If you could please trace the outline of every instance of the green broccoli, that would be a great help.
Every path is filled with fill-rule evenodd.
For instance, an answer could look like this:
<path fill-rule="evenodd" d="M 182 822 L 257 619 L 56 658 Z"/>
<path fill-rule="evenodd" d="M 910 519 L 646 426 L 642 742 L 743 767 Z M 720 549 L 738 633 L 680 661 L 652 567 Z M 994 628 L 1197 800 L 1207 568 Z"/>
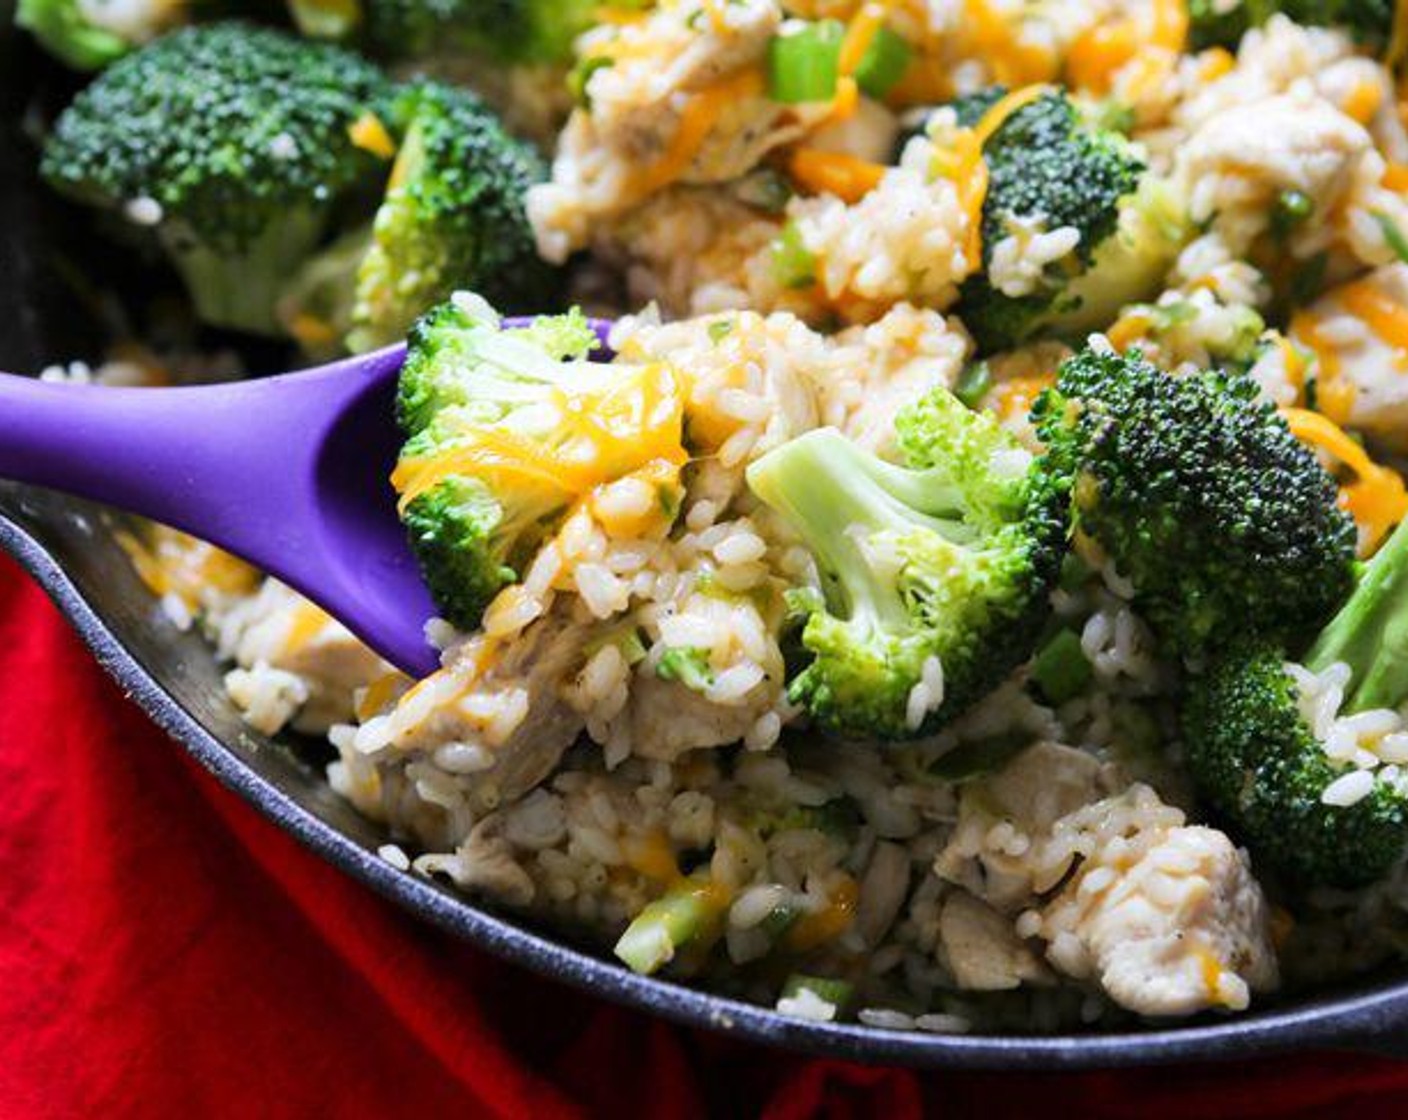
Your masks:
<path fill-rule="evenodd" d="M 390 87 L 378 68 L 343 50 L 237 22 L 181 29 L 116 62 L 83 91 L 59 119 L 43 155 L 42 170 L 47 182 L 87 204 L 119 211 L 138 225 L 149 225 L 185 281 L 200 318 L 214 325 L 265 334 L 278 333 L 274 310 L 280 288 L 326 237 L 339 204 L 385 177 L 384 164 L 355 144 L 349 130 L 358 119 L 385 109 Z"/>
<path fill-rule="evenodd" d="M 1394 15 L 1394 0 L 1268 0 L 1234 0 L 1230 3 L 1213 0 L 1189 0 L 1189 45 L 1196 50 L 1217 46 L 1235 48 L 1247 30 L 1261 26 L 1275 14 L 1282 13 L 1298 24 L 1340 28 L 1348 32 L 1359 42 L 1377 51 L 1383 48 L 1391 38 Z"/>
<path fill-rule="evenodd" d="M 927 734 L 992 689 L 1033 651 L 1049 611 L 1049 593 L 1064 553 L 1068 481 L 1025 450 L 987 414 L 970 411 L 946 390 L 938 389 L 900 412 L 895 423 L 905 466 L 887 463 L 858 448 L 833 429 L 818 429 L 777 448 L 751 465 L 746 476 L 753 493 L 784 516 L 814 553 L 823 590 L 793 592 L 793 603 L 805 617 L 801 643 L 813 658 L 791 682 L 789 693 L 823 727 L 838 735 L 896 740 Z"/>
<path fill-rule="evenodd" d="M 81 70 L 98 70 L 184 20 L 186 4 L 176 0 L 148 0 L 144 3 L 119 5 L 81 4 L 76 0 L 19 0 L 15 13 L 15 23 L 31 32 L 44 48 L 69 66 Z"/>
<path fill-rule="evenodd" d="M 349 346 L 354 352 L 376 348 L 402 338 L 417 316 L 458 289 L 472 289 L 505 310 L 524 311 L 556 303 L 556 272 L 539 259 L 522 201 L 529 185 L 546 177 L 546 167 L 534 150 L 509 135 L 491 111 L 472 93 L 436 83 L 419 83 L 399 96 L 394 116 L 407 126 L 391 175 L 390 187 L 374 221 L 371 248 L 358 267 Z"/>
<path fill-rule="evenodd" d="M 1240 643 L 1190 684 L 1183 717 L 1189 766 L 1202 796 L 1259 855 L 1297 880 L 1350 888 L 1380 879 L 1400 857 L 1408 840 L 1408 794 L 1393 781 L 1375 775 L 1368 793 L 1350 804 L 1326 804 L 1324 791 L 1352 768 L 1332 760 L 1299 709 L 1296 679 L 1287 669 L 1287 651 L 1276 643 Z M 1342 708 L 1344 715 L 1401 706 L 1408 700 L 1408 522 L 1404 522 L 1369 563 L 1351 596 L 1318 636 L 1304 658 L 1304 667 L 1317 674 L 1340 662 L 1351 670 Z"/>
<path fill-rule="evenodd" d="M 956 310 L 983 354 L 1014 347 L 1038 335 L 1076 336 L 1107 323 L 1123 305 L 1154 295 L 1186 236 L 1186 221 L 1163 182 L 1147 174 L 1144 164 L 1121 134 L 1086 119 L 1077 105 L 1061 90 L 1052 90 L 1015 109 L 988 138 L 982 150 L 990 179 L 981 217 L 983 269 L 963 282 Z M 1071 253 L 1047 266 L 1034 291 L 1017 295 L 1004 294 L 988 276 L 996 246 L 1015 232 L 1015 223 L 1037 221 L 1046 232 L 1073 227 L 1081 237 Z M 1000 88 L 962 99 L 954 105 L 960 126 L 974 127 L 1003 92 Z"/>
<path fill-rule="evenodd" d="M 1054 389 L 1046 390 L 1033 406 L 1033 419 L 1050 457 L 1072 474 L 1075 526 L 1095 539 L 1134 587 L 1136 605 L 1168 649 L 1195 656 L 1251 633 L 1290 641 L 1313 632 L 1340 603 L 1353 583 L 1356 531 L 1352 519 L 1338 506 L 1336 483 L 1270 405 L 1259 402 L 1256 384 L 1246 375 L 1212 371 L 1174 377 L 1149 364 L 1136 350 L 1124 355 L 1089 348 L 1063 363 Z"/>
<path fill-rule="evenodd" d="M 514 63 L 563 63 L 570 60 L 573 40 L 592 25 L 599 4 L 594 0 L 289 0 L 294 20 L 305 34 L 340 41 L 355 41 L 380 57 L 413 58 L 452 52 L 471 52 Z"/>
<path fill-rule="evenodd" d="M 572 508 L 604 484 L 641 470 L 661 494 L 678 484 L 678 469 L 683 463 L 681 386 L 665 365 L 613 365 L 586 360 L 598 343 L 591 325 L 579 312 L 540 318 L 524 329 L 501 329 L 492 311 L 459 296 L 424 315 L 412 329 L 398 390 L 397 419 L 407 437 L 393 481 L 401 495 L 402 517 L 433 596 L 444 616 L 465 630 L 476 627 L 488 602 L 503 587 L 516 581 Z M 674 493 L 651 506 L 652 514 L 679 507 Z"/>

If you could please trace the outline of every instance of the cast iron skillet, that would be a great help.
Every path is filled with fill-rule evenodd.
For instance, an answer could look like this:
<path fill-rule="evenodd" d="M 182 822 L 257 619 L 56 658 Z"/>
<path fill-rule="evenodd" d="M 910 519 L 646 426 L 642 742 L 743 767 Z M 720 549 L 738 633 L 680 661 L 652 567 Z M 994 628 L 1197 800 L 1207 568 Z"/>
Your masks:
<path fill-rule="evenodd" d="M 348 874 L 425 919 L 506 959 L 591 992 L 691 1025 L 775 1045 L 867 1061 L 895 1061 L 924 1066 L 1028 1069 L 1124 1066 L 1194 1059 L 1229 1058 L 1314 1045 L 1362 1049 L 1408 1056 L 1408 977 L 1402 969 L 1350 987 L 1234 1018 L 1208 1019 L 1177 1028 L 1050 1036 L 943 1036 L 794 1021 L 764 1009 L 633 973 L 416 875 L 399 872 L 375 854 L 386 835 L 333 794 L 306 746 L 264 737 L 245 727 L 221 690 L 221 670 L 203 640 L 173 628 L 134 573 L 111 534 L 106 514 L 92 504 L 0 482 L 0 547 L 17 559 L 45 589 L 106 669 L 154 721 L 212 773 L 299 840 Z M 33 182 L 34 149 L 17 138 L 19 115 L 38 87 L 66 81 L 7 30 L 0 30 L 0 279 L 6 303 L 0 334 L 0 369 L 31 371 L 53 360 L 96 353 L 90 314 L 74 296 L 70 261 L 131 283 L 131 259 L 97 256 L 85 223 L 50 200 Z M 8 29 L 7 0 L 0 0 L 0 19 Z"/>

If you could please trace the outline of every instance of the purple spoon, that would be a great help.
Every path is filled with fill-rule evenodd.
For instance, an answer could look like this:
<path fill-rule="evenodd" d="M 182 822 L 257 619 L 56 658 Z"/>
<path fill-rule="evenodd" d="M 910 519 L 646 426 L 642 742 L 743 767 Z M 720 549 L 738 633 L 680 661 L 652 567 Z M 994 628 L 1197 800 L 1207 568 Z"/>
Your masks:
<path fill-rule="evenodd" d="M 388 479 L 402 439 L 394 420 L 394 395 L 406 347 L 400 345 L 296 373 L 208 386 L 165 388 L 115 388 L 47 383 L 0 373 L 0 477 L 51 488 L 121 508 L 190 533 L 249 561 L 314 601 L 395 666 L 417 677 L 438 668 L 438 656 L 425 640 L 424 624 L 437 613 L 410 550 Z M 592 323 L 604 346 L 610 323 L 598 320 Z M 523 326 L 528 320 L 505 320 L 505 326 Z"/>

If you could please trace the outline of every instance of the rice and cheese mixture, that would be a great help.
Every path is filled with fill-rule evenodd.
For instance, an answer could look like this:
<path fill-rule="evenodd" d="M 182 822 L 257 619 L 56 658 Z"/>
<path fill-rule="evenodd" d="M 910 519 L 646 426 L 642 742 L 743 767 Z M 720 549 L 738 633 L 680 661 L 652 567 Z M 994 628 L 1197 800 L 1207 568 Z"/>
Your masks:
<path fill-rule="evenodd" d="M 576 43 L 576 101 L 553 142 L 551 176 L 526 199 L 541 257 L 575 264 L 581 300 L 618 317 L 610 342 L 619 363 L 662 371 L 672 421 L 651 431 L 638 462 L 668 463 L 678 500 L 665 504 L 637 470 L 591 492 L 489 605 L 478 630 L 431 625 L 445 668 L 422 682 L 403 678 L 291 591 L 163 532 L 139 545 L 177 618 L 198 620 L 230 662 L 229 695 L 257 729 L 327 735 L 332 786 L 396 838 L 389 856 L 501 906 L 582 932 L 638 970 L 682 977 L 811 1019 L 853 1018 L 884 1029 L 1037 1029 L 1248 1008 L 1285 986 L 1362 970 L 1397 953 L 1408 914 L 1402 871 L 1359 891 L 1296 892 L 1264 873 L 1192 795 L 1173 716 L 1181 673 L 1134 607 L 1132 586 L 1091 540 L 1076 537 L 1080 573 L 1051 592 L 1075 680 L 1053 688 L 1032 662 L 932 734 L 901 743 L 840 742 L 815 732 L 789 690 L 789 589 L 820 583 L 815 557 L 744 479 L 750 463 L 803 434 L 829 427 L 878 456 L 893 456 L 897 413 L 933 387 L 950 388 L 1034 448 L 1029 406 L 1087 335 L 1104 351 L 1139 351 L 1172 375 L 1219 364 L 1241 367 L 1339 477 L 1367 558 L 1408 508 L 1393 456 L 1408 451 L 1408 141 L 1395 73 L 1403 27 L 1374 42 L 1349 29 L 1302 26 L 1280 13 L 1217 46 L 1201 46 L 1182 0 L 887 0 L 665 0 L 610 10 Z M 1040 210 L 993 220 L 983 203 L 1012 178 L 984 145 L 1021 111 L 1058 89 L 1118 133 L 1145 170 L 1134 207 L 1095 245 L 1089 227 Z M 1341 774 L 1324 802 L 1351 806 L 1382 781 L 1408 792 L 1408 719 L 1400 709 L 1341 714 L 1347 670 L 1291 667 L 1302 711 Z M 840 41 L 820 92 L 779 87 L 816 76 L 785 64 L 824 23 Z M 1010 317 L 1068 278 L 1082 286 L 1060 320 Z M 935 661 L 909 696 L 917 726 L 943 702 L 945 669 Z"/>

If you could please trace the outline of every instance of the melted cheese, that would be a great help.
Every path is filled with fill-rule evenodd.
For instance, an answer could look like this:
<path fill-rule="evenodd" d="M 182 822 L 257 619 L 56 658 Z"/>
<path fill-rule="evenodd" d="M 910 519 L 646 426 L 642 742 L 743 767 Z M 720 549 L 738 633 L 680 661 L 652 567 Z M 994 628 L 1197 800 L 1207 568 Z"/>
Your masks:
<path fill-rule="evenodd" d="M 658 461 L 677 469 L 689 458 L 683 447 L 683 385 L 672 367 L 662 362 L 635 368 L 621 367 L 619 380 L 603 392 L 571 394 L 556 388 L 547 398 L 554 407 L 556 427 L 543 436 L 530 436 L 490 425 L 468 424 L 446 448 L 399 463 L 392 476 L 402 511 L 419 496 L 449 478 L 460 475 L 482 479 L 493 489 L 525 489 L 568 504 L 578 501 L 603 484 L 628 475 Z"/>

